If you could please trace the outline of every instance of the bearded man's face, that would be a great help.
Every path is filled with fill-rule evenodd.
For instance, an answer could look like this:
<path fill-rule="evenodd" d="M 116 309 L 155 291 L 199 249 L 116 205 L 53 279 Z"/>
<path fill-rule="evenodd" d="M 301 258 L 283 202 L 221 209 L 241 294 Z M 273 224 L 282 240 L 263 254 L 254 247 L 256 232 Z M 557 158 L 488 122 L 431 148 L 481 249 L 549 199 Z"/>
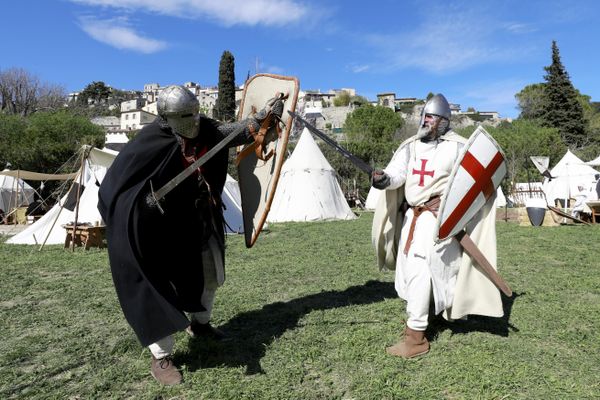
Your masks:
<path fill-rule="evenodd" d="M 436 115 L 426 114 L 424 119 L 423 125 L 418 128 L 417 137 L 421 139 L 424 138 L 427 140 L 433 140 L 437 138 L 438 134 L 438 128 L 442 119 L 442 118 Z"/>

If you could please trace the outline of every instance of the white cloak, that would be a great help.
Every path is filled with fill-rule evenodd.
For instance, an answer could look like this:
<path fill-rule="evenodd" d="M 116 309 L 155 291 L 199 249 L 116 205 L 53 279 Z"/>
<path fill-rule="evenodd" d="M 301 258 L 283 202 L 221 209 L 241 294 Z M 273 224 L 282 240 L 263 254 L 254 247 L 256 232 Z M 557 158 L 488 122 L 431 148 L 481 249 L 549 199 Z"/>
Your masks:
<path fill-rule="evenodd" d="M 375 249 L 380 269 L 395 270 L 399 246 L 401 252 L 405 244 L 405 238 L 401 237 L 404 215 L 400 207 L 408 190 L 410 199 L 409 204 L 414 206 L 421 205 L 431 197 L 442 193 L 449 175 L 448 160 L 453 164 L 456 160 L 456 154 L 450 154 L 443 160 L 438 160 L 437 166 L 432 159 L 429 166 L 425 163 L 415 165 L 415 150 L 418 141 L 414 136 L 400 145 L 388 167 L 399 162 L 400 154 L 407 151 L 413 156 L 413 164 L 404 166 L 416 172 L 436 170 L 436 179 L 426 186 L 419 173 L 412 177 L 408 174 L 406 182 L 392 176 L 392 184 L 381 196 L 375 211 L 372 229 L 372 242 Z M 457 319 L 469 314 L 476 314 L 497 317 L 503 316 L 502 302 L 499 291 L 466 254 L 456 254 L 447 265 L 436 263 L 430 266 L 436 313 L 444 309 L 446 318 Z M 494 199 L 490 199 L 486 204 L 467 226 L 467 233 L 496 269 L 496 243 Z M 451 131 L 442 136 L 441 141 L 448 149 L 457 148 L 459 143 L 466 143 L 465 139 Z M 435 245 L 434 232 L 431 232 L 431 240 L 426 243 L 414 243 L 410 246 L 429 246 L 429 252 L 434 252 L 446 242 Z M 397 271 L 396 288 L 400 297 L 405 298 L 405 289 L 402 284 L 402 271 Z M 420 190 L 415 191 L 415 186 L 422 186 Z"/>

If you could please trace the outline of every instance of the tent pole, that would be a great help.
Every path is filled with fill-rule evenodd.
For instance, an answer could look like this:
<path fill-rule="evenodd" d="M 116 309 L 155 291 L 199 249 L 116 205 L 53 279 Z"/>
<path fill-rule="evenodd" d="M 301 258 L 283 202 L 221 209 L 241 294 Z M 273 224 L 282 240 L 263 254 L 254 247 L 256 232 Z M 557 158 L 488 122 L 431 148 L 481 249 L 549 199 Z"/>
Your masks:
<path fill-rule="evenodd" d="M 56 223 L 64 207 L 64 203 L 62 203 L 60 208 L 55 219 L 54 220 L 43 241 L 38 250 L 39 251 L 41 251 L 43 248 L 45 244 L 48 239 L 50 234 Z M 73 186 L 74 185 L 71 185 L 71 189 Z M 59 202 L 60 204 L 60 200 L 59 198 Z"/>
<path fill-rule="evenodd" d="M 10 215 L 15 214 L 14 219 L 15 222 L 16 220 L 16 201 L 15 199 L 15 204 L 13 207 L 13 194 L 15 191 L 15 182 L 13 177 L 13 184 L 11 187 L 11 189 L 9 197 L 8 209 L 7 213 L 7 217 Z M 8 223 L 8 218 L 7 221 Z"/>
<path fill-rule="evenodd" d="M 38 250 L 39 251 L 41 251 L 45 245 L 57 221 L 60 216 L 61 213 L 64 208 L 64 203 L 62 203 L 60 208 L 53 222 L 44 239 Z M 68 194 L 72 189 L 74 185 L 74 180 L 69 189 Z M 59 200 L 59 205 L 60 203 L 60 198 Z"/>
<path fill-rule="evenodd" d="M 20 170 L 21 169 L 17 170 L 17 178 L 15 182 L 16 189 L 15 208 L 18 210 L 19 206 L 20 208 L 19 195 L 19 182 L 20 174 Z M 16 224 L 20 223 L 19 222 L 18 219 L 19 213 L 17 212 L 15 215 Z"/>
<path fill-rule="evenodd" d="M 75 247 L 75 233 L 77 228 L 78 218 L 79 206 L 81 189 L 83 184 L 83 177 L 85 170 L 85 162 L 86 154 L 85 149 L 82 153 L 80 172 L 79 179 L 79 187 L 77 191 L 76 202 L 74 221 L 72 233 L 71 250 L 74 251 Z"/>
<path fill-rule="evenodd" d="M 569 206 L 570 190 L 569 168 L 569 163 L 567 161 L 566 165 L 567 179 L 567 190 L 565 195 L 564 212 L 566 213 Z"/>
<path fill-rule="evenodd" d="M 64 208 L 64 203 L 62 203 L 60 208 L 55 219 L 54 220 L 43 241 L 38 250 L 39 251 L 41 251 L 45 245 L 49 237 L 51 232 L 55 225 L 61 213 Z M 73 188 L 75 182 L 73 181 L 69 190 L 67 193 Z M 89 153 L 89 152 L 86 153 L 84 149 L 84 158 L 86 158 Z M 60 203 L 60 198 L 59 200 L 59 205 Z"/>

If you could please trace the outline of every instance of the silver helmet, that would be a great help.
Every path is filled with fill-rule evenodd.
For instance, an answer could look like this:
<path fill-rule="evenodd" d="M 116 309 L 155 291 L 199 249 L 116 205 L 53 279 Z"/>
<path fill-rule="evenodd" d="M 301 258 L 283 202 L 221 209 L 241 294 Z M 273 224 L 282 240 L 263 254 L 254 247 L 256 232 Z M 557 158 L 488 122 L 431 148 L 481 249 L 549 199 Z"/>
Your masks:
<path fill-rule="evenodd" d="M 157 109 L 159 116 L 163 118 L 175 133 L 186 138 L 195 138 L 198 134 L 199 121 L 198 117 L 199 111 L 199 103 L 197 99 L 188 89 L 183 86 L 177 85 L 171 85 L 162 90 L 157 99 Z"/>
<path fill-rule="evenodd" d="M 446 99 L 442 94 L 437 94 L 430 98 L 423 108 L 419 126 L 417 133 L 417 138 L 428 138 L 428 140 L 436 139 L 440 136 L 445 134 L 450 128 L 450 119 L 451 113 L 448 101 Z M 429 118 L 426 123 L 426 116 L 431 116 Z"/>
<path fill-rule="evenodd" d="M 423 126 L 425 115 L 436 115 L 444 118 L 449 121 L 451 116 L 451 113 L 449 104 L 445 97 L 441 94 L 436 94 L 427 101 L 422 111 L 421 117 L 420 126 Z"/>

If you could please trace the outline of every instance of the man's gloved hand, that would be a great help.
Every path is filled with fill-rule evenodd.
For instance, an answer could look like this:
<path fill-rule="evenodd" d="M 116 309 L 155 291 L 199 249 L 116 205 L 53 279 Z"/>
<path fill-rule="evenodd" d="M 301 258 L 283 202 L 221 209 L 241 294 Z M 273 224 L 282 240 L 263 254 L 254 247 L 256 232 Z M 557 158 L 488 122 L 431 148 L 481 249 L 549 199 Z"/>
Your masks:
<path fill-rule="evenodd" d="M 371 180 L 371 184 L 374 188 L 382 190 L 386 188 L 386 187 L 390 185 L 390 177 L 382 170 L 374 170 L 372 173 Z"/>
<path fill-rule="evenodd" d="M 275 116 L 279 119 L 282 117 L 284 106 L 284 100 L 281 98 L 276 98 L 276 99 L 271 107 L 272 113 Z"/>
<path fill-rule="evenodd" d="M 258 123 L 262 123 L 262 122 L 267 116 L 270 111 L 272 115 L 278 117 L 274 120 L 276 120 L 282 116 L 284 107 L 284 97 L 279 94 L 274 97 L 268 100 L 264 108 L 254 114 L 253 117 Z"/>

